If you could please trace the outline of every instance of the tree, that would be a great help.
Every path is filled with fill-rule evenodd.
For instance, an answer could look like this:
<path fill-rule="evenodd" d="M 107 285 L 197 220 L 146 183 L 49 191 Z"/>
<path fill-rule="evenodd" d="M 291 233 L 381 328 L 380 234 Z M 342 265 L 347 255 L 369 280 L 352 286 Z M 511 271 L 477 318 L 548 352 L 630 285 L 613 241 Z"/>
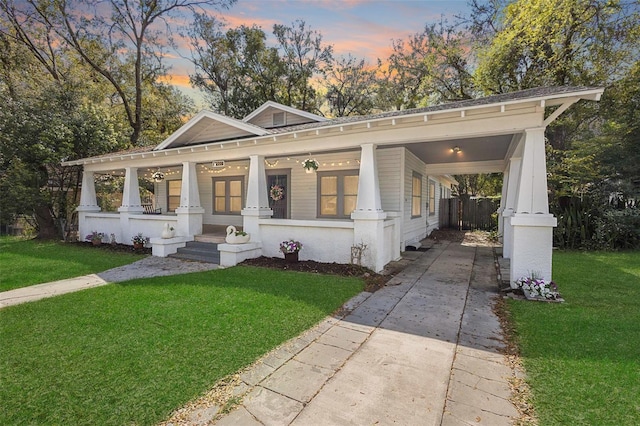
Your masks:
<path fill-rule="evenodd" d="M 205 7 L 228 7 L 236 0 L 163 0 L 143 1 L 121 0 L 72 0 L 50 1 L 27 0 L 17 3 L 10 0 L 1 0 L 0 7 L 8 18 L 8 23 L 15 31 L 15 39 L 26 45 L 54 77 L 59 75 L 54 54 L 56 46 L 63 43 L 65 48 L 73 49 L 88 66 L 109 82 L 117 94 L 131 129 L 130 140 L 133 145 L 139 144 L 144 127 L 144 107 L 145 85 L 154 82 L 166 72 L 162 64 L 162 52 L 166 43 L 162 30 L 170 34 L 169 18 L 179 15 L 182 11 Z M 5 29 L 5 34 L 11 34 Z"/>
<path fill-rule="evenodd" d="M 320 100 L 312 84 L 314 78 L 323 74 L 331 59 L 331 47 L 322 44 L 322 35 L 307 28 L 304 21 L 296 21 L 293 26 L 274 25 L 274 34 L 277 40 L 277 46 L 268 46 L 266 42 L 267 37 L 263 30 L 256 26 L 226 29 L 222 21 L 200 14 L 189 31 L 192 61 L 196 67 L 196 73 L 190 76 L 192 84 L 205 92 L 214 110 L 236 118 L 242 118 L 268 100 L 274 101 L 310 112 L 317 112 Z"/>
<path fill-rule="evenodd" d="M 40 238 L 54 238 L 60 235 L 59 219 L 68 220 L 77 202 L 78 190 L 81 179 L 81 167 L 64 168 L 60 165 L 61 161 L 100 154 L 120 147 L 115 125 L 106 109 L 93 106 L 82 101 L 82 93 L 63 88 L 56 83 L 52 83 L 37 94 L 29 90 L 29 96 L 8 97 L 4 99 L 5 105 L 0 111 L 0 203 L 3 207 L 1 221 L 10 224 L 16 215 L 34 215 Z M 14 88 L 14 93 L 21 96 L 21 90 Z"/>
<path fill-rule="evenodd" d="M 196 73 L 190 76 L 192 85 L 203 90 L 214 110 L 226 115 L 240 119 L 247 115 L 268 100 L 286 102 L 282 97 L 285 76 L 283 63 L 279 56 L 276 48 L 266 46 L 266 34 L 256 26 L 249 27 L 243 26 L 225 31 L 223 23 L 216 19 L 203 15 L 198 15 L 189 33 L 191 44 L 192 61 L 196 67 Z"/>
<path fill-rule="evenodd" d="M 486 94 L 499 93 L 541 86 L 602 86 L 606 88 L 602 102 L 575 105 L 547 128 L 547 170 L 551 198 L 550 209 L 558 218 L 558 228 L 554 231 L 556 244 L 566 247 L 589 247 L 594 244 L 604 248 L 629 247 L 640 244 L 640 233 L 636 231 L 640 218 L 637 209 L 618 210 L 634 204 L 628 202 L 638 191 L 637 161 L 638 157 L 637 113 L 638 75 L 637 69 L 640 34 L 640 9 L 637 1 L 609 0 L 518 0 L 503 6 L 496 0 L 474 22 L 493 22 L 478 56 L 478 65 L 475 76 L 477 87 Z"/>
<path fill-rule="evenodd" d="M 479 63 L 475 75 L 478 86 L 487 94 L 501 93 L 541 86 L 582 85 L 605 85 L 621 77 L 629 64 L 630 55 L 635 53 L 631 47 L 636 41 L 630 37 L 638 21 L 638 11 L 635 2 L 624 2 L 617 0 L 545 0 L 541 1 L 519 0 L 508 4 L 501 13 L 496 14 L 502 21 L 488 48 L 479 55 Z"/>
<path fill-rule="evenodd" d="M 475 95 L 471 67 L 468 58 L 469 54 L 465 42 L 465 34 L 442 21 L 438 24 L 427 25 L 422 32 L 414 34 L 407 40 L 398 39 L 392 41 L 393 52 L 388 59 L 389 67 L 387 74 L 387 90 L 389 106 L 396 109 L 406 109 L 449 101 L 468 99 Z"/>
<path fill-rule="evenodd" d="M 273 32 L 278 42 L 278 48 L 285 67 L 286 82 L 283 95 L 285 104 L 308 112 L 318 112 L 319 108 L 317 94 L 311 83 L 312 77 L 325 74 L 327 65 L 332 61 L 333 47 L 322 43 L 322 36 L 319 32 L 309 29 L 304 20 L 297 20 L 290 26 L 275 24 L 273 28 Z"/>
<path fill-rule="evenodd" d="M 338 59 L 328 67 L 324 82 L 325 87 L 327 92 L 325 96 L 328 102 L 331 114 L 336 117 L 370 114 L 375 108 L 376 102 L 376 95 L 378 88 L 378 79 L 376 75 L 376 69 L 368 66 L 363 59 L 359 60 L 349 55 Z"/>

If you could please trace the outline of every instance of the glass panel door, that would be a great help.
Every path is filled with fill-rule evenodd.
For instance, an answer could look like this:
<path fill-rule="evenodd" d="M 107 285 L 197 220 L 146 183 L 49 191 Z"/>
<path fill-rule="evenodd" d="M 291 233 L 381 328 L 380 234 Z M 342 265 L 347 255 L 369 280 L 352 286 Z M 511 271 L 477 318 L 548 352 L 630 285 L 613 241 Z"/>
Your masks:
<path fill-rule="evenodd" d="M 267 175 L 267 181 L 269 197 L 269 207 L 273 210 L 273 214 L 272 218 L 287 219 L 288 215 L 287 207 L 289 194 L 288 181 L 288 176 L 285 174 Z"/>

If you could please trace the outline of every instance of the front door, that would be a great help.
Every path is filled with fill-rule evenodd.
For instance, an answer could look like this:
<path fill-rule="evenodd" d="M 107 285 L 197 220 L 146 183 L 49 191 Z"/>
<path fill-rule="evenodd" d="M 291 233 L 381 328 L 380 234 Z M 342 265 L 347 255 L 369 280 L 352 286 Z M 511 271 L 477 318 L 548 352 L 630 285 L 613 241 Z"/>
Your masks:
<path fill-rule="evenodd" d="M 267 181 L 269 197 L 269 207 L 273 210 L 273 214 L 272 218 L 277 218 L 284 219 L 288 218 L 288 200 L 289 198 L 288 175 L 283 173 L 284 174 L 269 174 L 267 177 Z"/>

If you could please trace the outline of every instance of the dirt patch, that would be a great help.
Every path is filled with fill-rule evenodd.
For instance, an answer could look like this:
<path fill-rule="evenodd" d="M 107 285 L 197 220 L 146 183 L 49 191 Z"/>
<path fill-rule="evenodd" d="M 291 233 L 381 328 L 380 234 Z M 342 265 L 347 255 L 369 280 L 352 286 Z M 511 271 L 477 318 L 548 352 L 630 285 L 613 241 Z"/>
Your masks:
<path fill-rule="evenodd" d="M 450 229 L 438 229 L 432 231 L 428 238 L 435 241 L 437 241 L 463 242 L 466 231 L 462 231 Z"/>
<path fill-rule="evenodd" d="M 350 264 L 326 263 L 311 261 L 301 261 L 293 263 L 288 263 L 282 258 L 261 257 L 246 260 L 241 264 L 261 267 L 302 272 L 322 274 L 329 274 L 342 276 L 362 278 L 365 282 L 365 291 L 374 292 L 383 287 L 385 284 L 397 271 L 391 271 L 383 275 L 375 273 L 369 269 L 361 266 Z"/>

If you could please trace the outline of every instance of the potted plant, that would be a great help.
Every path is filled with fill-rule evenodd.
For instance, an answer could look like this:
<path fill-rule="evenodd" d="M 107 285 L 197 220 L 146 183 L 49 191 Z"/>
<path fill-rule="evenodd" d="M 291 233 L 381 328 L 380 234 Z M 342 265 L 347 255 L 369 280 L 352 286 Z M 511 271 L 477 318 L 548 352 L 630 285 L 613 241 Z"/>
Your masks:
<path fill-rule="evenodd" d="M 318 170 L 319 164 L 315 159 L 305 159 L 302 164 L 303 168 L 305 169 L 306 173 L 312 173 Z"/>
<path fill-rule="evenodd" d="M 250 238 L 250 234 L 243 231 L 240 231 L 235 228 L 236 227 L 231 225 L 226 228 L 226 234 L 225 241 L 229 244 L 243 244 L 249 242 Z"/>
<path fill-rule="evenodd" d="M 85 239 L 90 242 L 94 245 L 100 245 L 105 235 L 104 233 L 100 233 L 96 231 L 92 231 L 91 233 L 87 235 Z"/>
<path fill-rule="evenodd" d="M 302 243 L 291 239 L 291 240 L 280 242 L 280 250 L 284 255 L 286 263 L 293 263 L 298 262 L 299 252 L 303 247 Z"/>
<path fill-rule="evenodd" d="M 557 286 L 553 281 L 547 282 L 543 279 L 539 278 L 534 274 L 529 277 L 522 277 L 515 281 L 516 286 L 522 290 L 526 298 L 530 300 L 557 301 L 562 301 Z"/>
<path fill-rule="evenodd" d="M 133 245 L 135 249 L 139 249 L 143 248 L 145 244 L 149 241 L 149 238 L 142 235 L 144 234 L 140 233 L 139 233 L 133 237 L 132 238 Z"/>

